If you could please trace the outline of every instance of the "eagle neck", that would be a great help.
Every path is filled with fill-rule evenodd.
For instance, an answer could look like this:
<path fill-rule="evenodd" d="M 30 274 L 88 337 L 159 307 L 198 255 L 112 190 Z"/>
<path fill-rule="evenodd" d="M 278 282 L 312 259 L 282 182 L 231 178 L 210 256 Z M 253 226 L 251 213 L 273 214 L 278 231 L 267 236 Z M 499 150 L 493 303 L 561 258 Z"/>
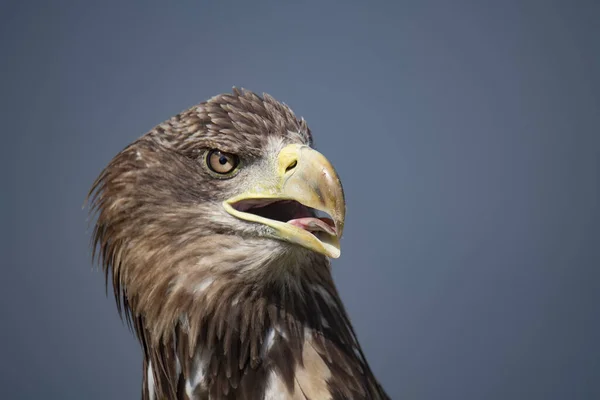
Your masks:
<path fill-rule="evenodd" d="M 328 258 L 304 250 L 300 254 L 283 254 L 270 260 L 270 264 L 256 269 L 245 261 L 240 263 L 246 268 L 214 268 L 212 273 L 196 283 L 196 291 L 188 291 L 187 307 L 173 323 L 172 334 L 163 335 L 147 354 L 147 363 L 161 368 L 154 368 L 153 382 L 177 390 L 177 386 L 187 385 L 188 394 L 200 397 L 209 392 L 249 385 L 245 390 L 260 392 L 266 384 L 269 373 L 275 371 L 292 390 L 294 369 L 303 364 L 303 355 L 307 342 L 327 354 L 329 348 L 345 347 L 351 352 L 347 356 L 362 364 L 363 356 L 332 279 Z M 173 353 L 173 357 L 164 357 L 167 352 Z M 249 375 L 255 378 L 244 378 Z"/>

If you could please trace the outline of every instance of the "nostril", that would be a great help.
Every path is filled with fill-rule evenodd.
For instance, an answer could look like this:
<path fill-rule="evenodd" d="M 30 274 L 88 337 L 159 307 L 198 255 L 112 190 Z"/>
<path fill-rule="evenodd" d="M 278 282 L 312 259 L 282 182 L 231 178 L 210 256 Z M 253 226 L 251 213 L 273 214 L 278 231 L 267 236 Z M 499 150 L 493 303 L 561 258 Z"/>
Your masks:
<path fill-rule="evenodd" d="M 297 165 L 297 160 L 293 160 L 288 166 L 286 169 L 286 173 L 290 171 L 296 167 Z"/>

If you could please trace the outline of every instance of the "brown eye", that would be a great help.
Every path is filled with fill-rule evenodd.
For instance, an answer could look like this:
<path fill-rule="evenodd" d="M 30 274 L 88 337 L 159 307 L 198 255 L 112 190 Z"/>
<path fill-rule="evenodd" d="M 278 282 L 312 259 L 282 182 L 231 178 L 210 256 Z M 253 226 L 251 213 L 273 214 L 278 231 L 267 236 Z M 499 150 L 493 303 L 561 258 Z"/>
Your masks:
<path fill-rule="evenodd" d="M 235 155 L 228 153 L 222 152 L 219 150 L 212 150 L 208 152 L 206 161 L 209 168 L 212 171 L 219 174 L 227 174 L 231 172 L 238 166 L 239 162 L 239 158 Z"/>

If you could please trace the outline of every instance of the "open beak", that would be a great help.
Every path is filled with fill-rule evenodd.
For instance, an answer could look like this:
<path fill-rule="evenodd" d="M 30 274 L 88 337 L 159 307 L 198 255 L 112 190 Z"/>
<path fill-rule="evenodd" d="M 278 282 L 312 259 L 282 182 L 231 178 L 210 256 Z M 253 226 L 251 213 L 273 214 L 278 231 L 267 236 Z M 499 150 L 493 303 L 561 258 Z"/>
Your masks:
<path fill-rule="evenodd" d="M 333 258 L 340 257 L 340 239 L 342 234 L 345 215 L 345 203 L 342 185 L 333 167 L 323 155 L 308 146 L 293 144 L 285 147 L 280 151 L 272 166 L 273 179 L 263 179 L 250 190 L 227 200 L 223 204 L 226 211 L 232 215 L 243 220 L 264 224 L 274 229 L 275 238 L 293 243 Z M 328 217 L 317 217 L 317 210 L 326 213 Z"/>

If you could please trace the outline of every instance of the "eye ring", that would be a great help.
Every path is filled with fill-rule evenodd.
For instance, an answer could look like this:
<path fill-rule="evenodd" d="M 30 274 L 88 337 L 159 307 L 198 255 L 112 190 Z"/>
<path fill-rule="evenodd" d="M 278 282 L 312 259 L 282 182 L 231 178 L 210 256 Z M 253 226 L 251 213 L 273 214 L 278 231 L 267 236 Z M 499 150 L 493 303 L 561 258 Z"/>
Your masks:
<path fill-rule="evenodd" d="M 233 173 L 237 168 L 239 164 L 239 156 L 229 153 L 223 152 L 217 149 L 213 149 L 209 151 L 208 150 L 205 160 L 207 166 L 209 170 L 217 174 L 222 175 L 229 175 Z"/>

